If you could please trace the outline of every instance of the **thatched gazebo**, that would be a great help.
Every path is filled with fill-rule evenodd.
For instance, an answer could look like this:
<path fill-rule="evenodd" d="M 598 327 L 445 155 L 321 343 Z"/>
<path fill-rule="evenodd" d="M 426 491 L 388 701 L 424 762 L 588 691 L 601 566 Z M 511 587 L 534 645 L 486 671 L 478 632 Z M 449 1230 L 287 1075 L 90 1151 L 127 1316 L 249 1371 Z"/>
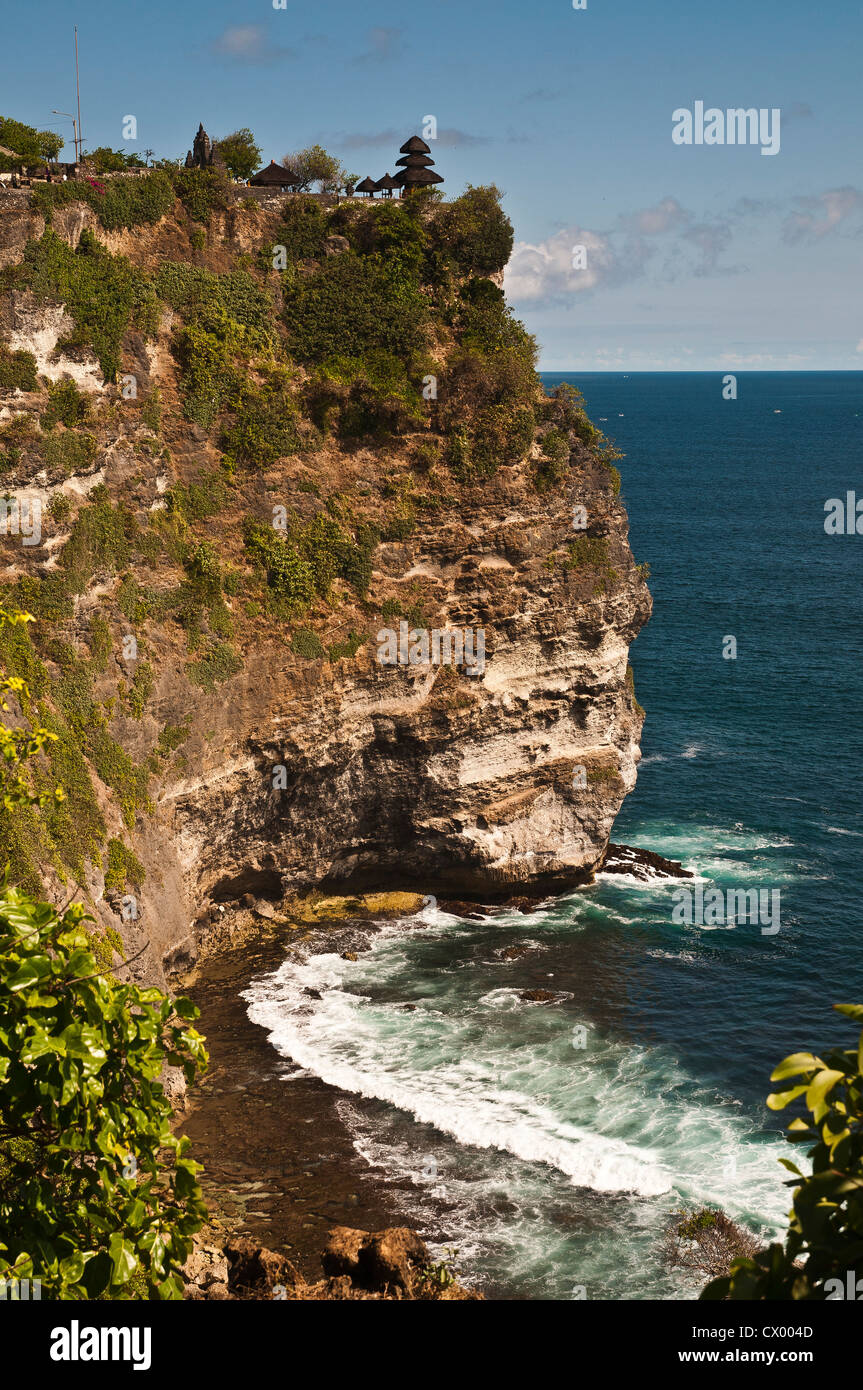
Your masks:
<path fill-rule="evenodd" d="M 356 185 L 355 192 L 368 195 L 374 197 L 378 187 L 377 182 L 373 181 L 370 176 L 366 176 L 366 178 Z"/>
<path fill-rule="evenodd" d="M 401 188 L 403 197 L 420 188 L 443 182 L 443 178 L 432 170 L 434 162 L 430 157 L 430 148 L 419 136 L 413 136 L 400 147 L 401 158 L 396 162 L 401 168 L 395 179 Z"/>
<path fill-rule="evenodd" d="M 376 181 L 376 189 L 383 194 L 384 197 L 392 197 L 393 190 L 400 187 L 398 178 L 392 176 L 387 172 L 383 177 Z"/>
<path fill-rule="evenodd" d="M 301 181 L 295 173 L 284 166 L 271 161 L 269 165 L 252 176 L 249 181 L 251 186 L 259 187 L 278 188 L 285 192 L 296 187 Z"/>
<path fill-rule="evenodd" d="M 405 155 L 418 153 L 428 155 L 431 153 L 429 145 L 418 136 L 414 135 L 407 140 L 400 148 L 400 153 Z"/>

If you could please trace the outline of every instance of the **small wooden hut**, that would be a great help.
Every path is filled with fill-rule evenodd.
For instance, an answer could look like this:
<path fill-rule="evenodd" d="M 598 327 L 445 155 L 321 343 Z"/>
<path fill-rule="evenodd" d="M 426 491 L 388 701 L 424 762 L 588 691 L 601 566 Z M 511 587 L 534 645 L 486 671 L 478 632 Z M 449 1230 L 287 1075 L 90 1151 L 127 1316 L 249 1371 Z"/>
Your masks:
<path fill-rule="evenodd" d="M 288 191 L 298 186 L 301 180 L 293 171 L 271 160 L 269 165 L 254 174 L 249 181 L 250 185 L 257 187 L 277 188 L 283 191 Z"/>
<path fill-rule="evenodd" d="M 355 192 L 368 195 L 374 197 L 378 188 L 378 184 L 367 175 L 361 182 L 356 185 Z"/>
<path fill-rule="evenodd" d="M 398 179 L 392 176 L 387 172 L 383 177 L 376 181 L 376 189 L 381 193 L 383 197 L 390 198 L 393 196 L 393 190 L 400 187 Z"/>

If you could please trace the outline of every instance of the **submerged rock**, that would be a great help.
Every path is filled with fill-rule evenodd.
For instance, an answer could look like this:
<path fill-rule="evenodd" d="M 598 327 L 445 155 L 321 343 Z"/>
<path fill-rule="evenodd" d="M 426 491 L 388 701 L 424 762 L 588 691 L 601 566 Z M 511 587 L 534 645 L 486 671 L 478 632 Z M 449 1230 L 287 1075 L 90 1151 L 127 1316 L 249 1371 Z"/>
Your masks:
<path fill-rule="evenodd" d="M 631 875 L 643 881 L 674 878 L 693 878 L 692 872 L 685 869 L 680 862 L 667 859 L 655 852 L 631 846 L 609 843 L 600 867 L 602 872 L 625 874 Z"/>

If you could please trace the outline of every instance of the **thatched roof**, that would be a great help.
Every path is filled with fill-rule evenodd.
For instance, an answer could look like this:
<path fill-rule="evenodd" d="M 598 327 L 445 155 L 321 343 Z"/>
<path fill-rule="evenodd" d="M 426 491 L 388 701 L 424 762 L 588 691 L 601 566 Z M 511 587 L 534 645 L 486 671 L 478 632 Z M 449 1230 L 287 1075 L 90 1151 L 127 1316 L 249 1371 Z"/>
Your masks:
<path fill-rule="evenodd" d="M 292 171 L 284 166 L 271 161 L 269 165 L 252 176 L 249 181 L 252 186 L 268 186 L 291 187 L 300 183 L 299 177 Z"/>
<path fill-rule="evenodd" d="M 372 180 L 370 176 L 365 176 L 367 177 L 355 186 L 355 192 L 370 193 L 376 192 L 378 188 L 378 184 Z"/>
<path fill-rule="evenodd" d="M 430 154 L 430 147 L 419 137 L 414 135 L 400 147 L 400 153 L 404 154 L 419 153 Z"/>
<path fill-rule="evenodd" d="M 377 181 L 375 186 L 379 190 L 391 190 L 400 186 L 398 179 L 393 177 L 388 172 Z"/>
<path fill-rule="evenodd" d="M 396 161 L 397 166 L 417 168 L 432 166 L 434 162 L 429 156 L 417 153 L 414 153 L 404 156 Z"/>
<path fill-rule="evenodd" d="M 22 157 L 12 150 L 0 144 L 0 155 L 16 159 L 21 159 Z"/>
<path fill-rule="evenodd" d="M 443 178 L 431 169 L 403 169 L 396 177 L 400 186 L 411 188 L 430 185 L 443 182 Z"/>

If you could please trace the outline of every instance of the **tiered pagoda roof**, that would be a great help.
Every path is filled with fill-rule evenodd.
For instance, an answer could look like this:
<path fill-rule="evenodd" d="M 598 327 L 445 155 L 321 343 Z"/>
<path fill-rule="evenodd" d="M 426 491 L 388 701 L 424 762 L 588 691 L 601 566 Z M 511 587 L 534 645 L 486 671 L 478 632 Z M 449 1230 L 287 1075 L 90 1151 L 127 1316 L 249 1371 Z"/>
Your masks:
<path fill-rule="evenodd" d="M 400 157 L 396 162 L 398 171 L 393 177 L 388 173 L 376 181 L 369 176 L 356 185 L 355 192 L 373 195 L 378 192 L 391 193 L 396 189 L 401 189 L 402 196 L 409 194 L 415 189 L 443 182 L 442 176 L 433 171 L 434 160 L 430 157 L 430 147 L 421 137 L 413 135 L 400 148 Z"/>

